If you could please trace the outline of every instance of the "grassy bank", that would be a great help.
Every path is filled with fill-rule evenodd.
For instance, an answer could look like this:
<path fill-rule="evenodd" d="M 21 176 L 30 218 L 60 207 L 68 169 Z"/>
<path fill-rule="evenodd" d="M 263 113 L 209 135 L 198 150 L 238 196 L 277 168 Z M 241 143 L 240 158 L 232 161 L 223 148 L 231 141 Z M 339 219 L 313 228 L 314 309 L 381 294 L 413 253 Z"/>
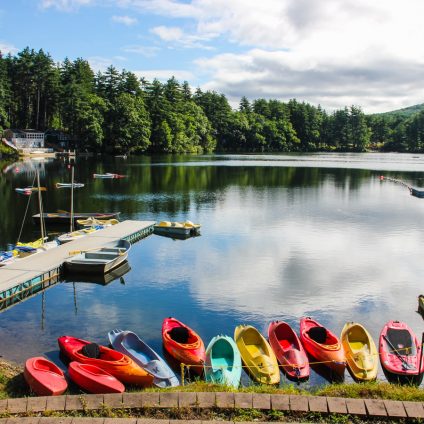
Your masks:
<path fill-rule="evenodd" d="M 330 384 L 313 388 L 309 391 L 298 389 L 295 384 L 289 384 L 278 387 L 253 385 L 246 387 L 241 387 L 236 391 L 240 392 L 271 393 L 308 395 L 338 397 L 355 398 L 367 398 L 412 401 L 424 401 L 424 391 L 418 387 L 403 385 L 396 385 L 378 381 L 370 383 L 352 383 Z M 25 381 L 22 374 L 23 368 L 20 366 L 0 359 L 0 398 L 30 396 L 31 394 Z M 224 391 L 235 391 L 232 387 L 228 387 L 207 383 L 203 381 L 199 381 L 166 390 L 177 392 L 185 391 L 189 392 Z M 164 389 L 149 388 L 144 391 L 159 391 Z M 69 394 L 79 394 L 80 392 L 70 389 Z"/>

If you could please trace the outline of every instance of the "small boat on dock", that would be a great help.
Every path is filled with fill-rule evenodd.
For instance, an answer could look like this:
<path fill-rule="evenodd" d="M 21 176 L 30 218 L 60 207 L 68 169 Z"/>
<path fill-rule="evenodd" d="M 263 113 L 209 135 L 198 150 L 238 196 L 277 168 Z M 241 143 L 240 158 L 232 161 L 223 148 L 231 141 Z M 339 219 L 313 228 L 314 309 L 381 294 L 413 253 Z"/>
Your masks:
<path fill-rule="evenodd" d="M 193 236 L 199 234 L 200 229 L 201 225 L 192 223 L 191 221 L 177 222 L 162 221 L 154 225 L 154 230 L 155 234 L 163 235 L 162 234 L 168 235 L 185 236 Z"/>
<path fill-rule="evenodd" d="M 345 356 L 342 344 L 338 338 L 329 330 L 316 321 L 309 317 L 303 317 L 300 322 L 300 339 L 307 353 L 321 363 L 339 374 L 343 374 L 346 367 Z"/>
<path fill-rule="evenodd" d="M 91 274 L 106 273 L 122 264 L 127 259 L 131 244 L 131 243 L 123 239 L 117 240 L 119 241 L 109 243 L 103 247 L 86 251 L 73 251 L 69 253 L 72 256 L 64 261 L 65 270 L 74 273 L 87 273 Z"/>
<path fill-rule="evenodd" d="M 209 382 L 217 384 L 221 384 L 238 388 L 240 384 L 242 369 L 241 357 L 238 349 L 233 339 L 228 336 L 220 335 L 213 338 L 206 349 L 206 360 L 204 366 L 205 379 Z"/>
<path fill-rule="evenodd" d="M 234 338 L 243 362 L 252 378 L 257 382 L 262 384 L 275 385 L 279 384 L 280 380 L 280 371 L 276 357 L 271 347 L 265 339 L 256 328 L 250 325 L 240 325 L 235 328 Z"/>
<path fill-rule="evenodd" d="M 283 321 L 274 321 L 269 324 L 268 331 L 268 339 L 271 346 L 284 373 L 290 378 L 296 380 L 303 380 L 309 378 L 310 370 L 308 358 L 306 353 L 295 331 L 291 328 L 289 324 Z"/>
<path fill-rule="evenodd" d="M 379 351 L 381 364 L 386 377 L 390 381 L 405 384 L 411 384 L 420 385 L 423 378 L 424 367 L 422 361 L 422 347 L 414 333 L 410 327 L 406 323 L 397 321 L 390 321 L 386 323 L 381 332 L 379 342 Z"/>
<path fill-rule="evenodd" d="M 114 393 L 123 393 L 125 390 L 125 386 L 116 378 L 112 375 L 96 365 L 80 363 L 76 361 L 72 361 L 69 365 L 68 372 L 70 379 L 81 388 L 89 393 L 97 394 Z"/>
<path fill-rule="evenodd" d="M 175 360 L 188 366 L 198 373 L 202 372 L 205 359 L 205 347 L 203 341 L 197 333 L 189 327 L 176 319 L 171 317 L 164 319 L 162 327 L 162 337 L 164 348 Z"/>
<path fill-rule="evenodd" d="M 46 212 L 42 214 L 42 218 L 46 224 L 65 225 L 69 225 L 69 223 L 71 218 L 71 213 L 66 211 L 56 212 L 57 213 Z M 86 219 L 92 217 L 98 219 L 117 219 L 121 212 L 112 212 L 100 213 L 88 212 L 90 213 L 73 212 L 72 217 L 74 223 L 80 219 Z M 32 216 L 35 223 L 39 225 L 40 221 L 40 214 L 36 214 Z"/>
<path fill-rule="evenodd" d="M 84 227 L 89 227 L 97 225 L 107 226 L 114 225 L 118 224 L 120 222 L 116 219 L 98 219 L 94 217 L 88 217 L 90 218 L 82 219 L 78 219 L 77 222 L 78 225 Z"/>
<path fill-rule="evenodd" d="M 115 377 L 123 383 L 144 386 L 150 386 L 153 381 L 153 376 L 145 370 L 139 367 L 132 359 L 125 355 L 112 349 L 84 340 L 69 336 L 63 336 L 57 339 L 61 351 L 69 360 L 97 366 Z"/>
<path fill-rule="evenodd" d="M 179 381 L 175 374 L 162 358 L 146 343 L 142 340 L 134 333 L 130 331 L 124 331 L 115 329 L 108 333 L 109 342 L 114 349 L 130 357 L 134 362 L 154 376 L 153 384 L 157 387 L 164 388 L 179 386 Z"/>
<path fill-rule="evenodd" d="M 341 334 L 340 339 L 342 343 L 348 368 L 353 378 L 357 381 L 372 381 L 377 378 L 378 366 L 378 352 L 375 344 L 370 334 L 360 323 L 349 322 L 344 325 Z"/>
<path fill-rule="evenodd" d="M 56 364 L 42 357 L 33 357 L 26 360 L 24 371 L 24 378 L 33 392 L 39 396 L 57 396 L 62 394 L 67 390 L 68 385 L 63 372 Z"/>
<path fill-rule="evenodd" d="M 87 235 L 100 230 L 104 228 L 103 226 L 92 226 L 94 227 L 83 228 L 85 229 L 78 230 L 71 232 L 65 233 L 57 237 L 58 243 L 63 244 L 72 241 L 77 240 Z"/>
<path fill-rule="evenodd" d="M 56 183 L 56 188 L 83 188 L 85 185 L 82 183 Z"/>

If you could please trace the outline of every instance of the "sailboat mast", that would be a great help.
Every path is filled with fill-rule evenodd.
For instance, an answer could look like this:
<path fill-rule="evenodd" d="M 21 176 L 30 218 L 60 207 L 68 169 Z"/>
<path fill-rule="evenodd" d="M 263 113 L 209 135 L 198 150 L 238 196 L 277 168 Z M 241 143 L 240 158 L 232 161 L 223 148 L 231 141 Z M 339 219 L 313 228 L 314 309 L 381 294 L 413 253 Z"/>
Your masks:
<path fill-rule="evenodd" d="M 39 206 L 40 220 L 41 233 L 42 241 L 42 245 L 44 245 L 45 234 L 44 229 L 43 215 L 42 202 L 41 193 L 40 182 L 40 178 L 38 168 L 36 170 L 37 179 L 38 197 Z"/>
<path fill-rule="evenodd" d="M 73 232 L 74 228 L 74 217 L 73 219 L 74 212 L 73 214 L 74 202 L 73 198 L 74 196 L 74 167 L 72 163 L 71 168 L 71 200 L 70 219 L 70 232 Z"/>

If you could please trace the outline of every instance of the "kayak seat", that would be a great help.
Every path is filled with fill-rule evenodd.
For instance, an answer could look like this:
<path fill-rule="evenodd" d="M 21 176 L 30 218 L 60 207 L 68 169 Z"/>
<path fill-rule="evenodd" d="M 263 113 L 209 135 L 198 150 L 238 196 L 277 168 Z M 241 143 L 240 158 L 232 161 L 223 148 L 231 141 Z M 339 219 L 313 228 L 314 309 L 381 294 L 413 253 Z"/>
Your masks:
<path fill-rule="evenodd" d="M 281 340 L 280 339 L 279 343 L 283 350 L 286 350 L 292 347 L 293 346 L 291 342 L 285 339 Z"/>
<path fill-rule="evenodd" d="M 415 350 L 413 344 L 412 338 L 410 332 L 404 329 L 393 329 L 389 328 L 387 332 L 387 338 L 396 349 L 400 351 L 400 353 L 404 355 L 411 354 L 415 354 Z"/>
<path fill-rule="evenodd" d="M 169 332 L 169 334 L 172 340 L 176 341 L 178 343 L 187 344 L 189 340 L 189 331 L 187 328 L 183 327 L 173 327 Z"/>
<path fill-rule="evenodd" d="M 89 358 L 99 359 L 100 357 L 100 349 L 98 344 L 94 343 L 90 343 L 88 344 L 83 346 L 82 350 L 82 354 Z"/>
<path fill-rule="evenodd" d="M 318 343 L 323 344 L 326 342 L 327 338 L 327 330 L 323 327 L 311 327 L 307 332 L 307 333 L 311 339 Z"/>

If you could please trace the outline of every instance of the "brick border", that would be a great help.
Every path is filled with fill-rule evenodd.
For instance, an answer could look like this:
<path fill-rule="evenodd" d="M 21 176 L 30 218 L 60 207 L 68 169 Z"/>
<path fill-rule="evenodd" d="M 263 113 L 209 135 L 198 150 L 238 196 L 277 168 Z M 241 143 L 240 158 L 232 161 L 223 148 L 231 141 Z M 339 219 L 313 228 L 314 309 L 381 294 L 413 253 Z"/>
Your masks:
<path fill-rule="evenodd" d="M 105 407 L 111 409 L 165 408 L 170 409 L 192 408 L 207 409 L 215 408 L 234 409 L 248 409 L 273 410 L 300 413 L 336 414 L 398 419 L 403 418 L 424 418 L 424 403 L 420 402 L 382 400 L 378 399 L 357 399 L 277 394 L 245 393 L 221 392 L 129 392 L 131 393 L 96 395 L 97 394 L 68 395 L 49 397 L 12 398 L 0 400 L 0 413 L 18 414 L 27 413 L 39 413 L 50 411 L 95 410 Z M 47 417 L 28 417 L 24 421 L 31 423 L 48 424 L 51 419 Z M 137 424 L 152 424 L 152 419 L 136 419 Z M 0 419 L 0 424 L 6 423 L 11 424 L 19 418 Z M 158 424 L 179 424 L 177 420 L 159 420 L 164 422 Z M 136 423 L 132 417 L 131 419 L 117 419 L 116 422 Z M 77 418 L 62 419 L 64 422 L 77 424 Z M 105 423 L 113 424 L 115 419 L 106 419 Z M 192 424 L 200 424 L 199 420 L 194 420 Z M 158 420 L 153 421 L 157 424 Z"/>

